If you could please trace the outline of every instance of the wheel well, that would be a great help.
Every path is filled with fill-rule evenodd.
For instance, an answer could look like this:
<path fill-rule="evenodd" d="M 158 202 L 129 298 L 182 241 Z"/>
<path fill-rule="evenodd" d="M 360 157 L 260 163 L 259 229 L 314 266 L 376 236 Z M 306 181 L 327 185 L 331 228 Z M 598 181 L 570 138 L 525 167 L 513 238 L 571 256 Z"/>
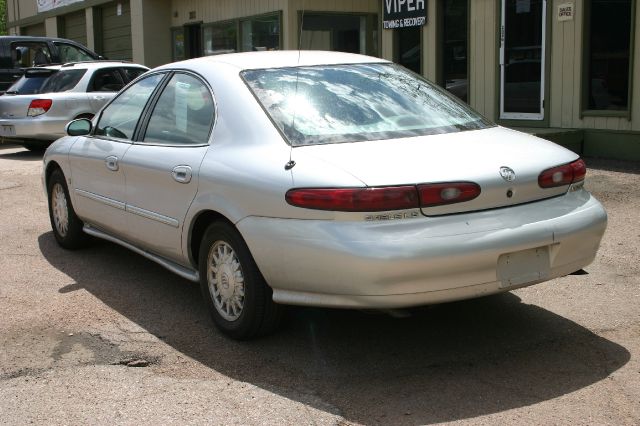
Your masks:
<path fill-rule="evenodd" d="M 48 188 L 48 183 L 51 175 L 56 169 L 60 170 L 63 175 L 64 175 L 60 166 L 54 161 L 50 161 L 47 167 L 45 175 L 45 187 Z"/>
<path fill-rule="evenodd" d="M 216 221 L 223 221 L 234 227 L 233 223 L 220 213 L 210 210 L 199 213 L 191 227 L 189 243 L 190 256 L 194 265 L 198 268 L 200 244 L 207 228 L 210 224 Z"/>

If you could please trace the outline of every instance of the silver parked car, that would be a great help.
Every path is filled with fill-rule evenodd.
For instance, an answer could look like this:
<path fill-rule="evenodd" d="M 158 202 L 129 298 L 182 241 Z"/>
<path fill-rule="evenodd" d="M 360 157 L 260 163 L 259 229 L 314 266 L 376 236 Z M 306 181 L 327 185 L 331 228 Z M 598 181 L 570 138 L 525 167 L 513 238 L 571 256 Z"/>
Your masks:
<path fill-rule="evenodd" d="M 156 68 L 129 85 L 91 121 L 82 118 L 67 125 L 68 136 L 56 141 L 45 153 L 43 174 L 54 236 L 62 247 L 79 248 L 89 235 L 112 241 L 154 260 L 175 273 L 199 283 L 216 325 L 231 337 L 249 338 L 275 329 L 284 304 L 348 308 L 397 308 L 463 299 L 507 291 L 576 272 L 593 261 L 606 225 L 606 212 L 584 188 L 586 165 L 576 154 L 550 142 L 492 124 L 447 93 L 401 67 L 378 58 L 334 52 L 279 51 L 233 54 L 189 60 Z"/>
<path fill-rule="evenodd" d="M 70 121 L 77 118 L 90 118 L 106 104 L 125 85 L 149 69 L 141 65 L 118 61 L 72 62 L 64 65 L 41 67 L 28 69 L 23 76 L 0 97 L 0 136 L 11 141 L 23 143 L 28 149 L 43 149 L 52 141 L 65 135 L 65 125 Z"/>

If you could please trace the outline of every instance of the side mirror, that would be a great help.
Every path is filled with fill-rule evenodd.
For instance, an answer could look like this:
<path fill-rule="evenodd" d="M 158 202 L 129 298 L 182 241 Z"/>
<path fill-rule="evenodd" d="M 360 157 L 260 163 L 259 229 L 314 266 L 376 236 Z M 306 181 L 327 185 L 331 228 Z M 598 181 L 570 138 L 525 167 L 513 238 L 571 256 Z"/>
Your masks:
<path fill-rule="evenodd" d="M 66 133 L 70 136 L 83 136 L 87 135 L 91 132 L 92 128 L 92 123 L 90 119 L 85 118 L 81 118 L 72 121 L 67 124 L 65 129 Z"/>

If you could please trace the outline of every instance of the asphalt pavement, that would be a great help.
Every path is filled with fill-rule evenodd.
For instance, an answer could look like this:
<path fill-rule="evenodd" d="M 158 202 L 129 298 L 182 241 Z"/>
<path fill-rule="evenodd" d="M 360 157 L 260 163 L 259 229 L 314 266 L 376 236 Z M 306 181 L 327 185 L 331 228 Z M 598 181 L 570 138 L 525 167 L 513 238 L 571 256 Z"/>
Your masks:
<path fill-rule="evenodd" d="M 42 155 L 17 147 L 0 145 L 0 424 L 296 424 L 371 424 L 410 425 L 440 423 L 467 424 L 561 424 L 640 425 L 640 164 L 588 159 L 587 187 L 605 204 L 610 222 L 597 258 L 584 275 L 572 275 L 502 295 L 399 312 L 348 311 L 301 308 L 290 308 L 284 328 L 275 335 L 249 342 L 230 341 L 213 328 L 196 286 L 140 256 L 108 242 L 98 242 L 81 251 L 67 251 L 57 246 L 50 228 L 46 200 L 40 179 Z"/>

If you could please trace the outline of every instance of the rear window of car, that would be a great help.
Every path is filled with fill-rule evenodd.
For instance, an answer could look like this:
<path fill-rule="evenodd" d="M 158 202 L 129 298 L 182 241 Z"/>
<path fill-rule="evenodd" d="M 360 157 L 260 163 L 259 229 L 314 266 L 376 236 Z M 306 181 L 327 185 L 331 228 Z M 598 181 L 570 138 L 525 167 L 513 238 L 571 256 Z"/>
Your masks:
<path fill-rule="evenodd" d="M 62 70 L 50 77 L 42 87 L 40 93 L 64 92 L 74 88 L 87 71 L 86 69 L 72 69 L 70 70 Z"/>
<path fill-rule="evenodd" d="M 493 124 L 448 93 L 404 68 L 393 64 L 350 64 L 251 70 L 242 71 L 242 76 L 264 109 L 292 145 L 305 145 L 365 141 L 447 133 L 486 128 Z"/>
<path fill-rule="evenodd" d="M 10 94 L 22 95 L 27 94 L 34 94 L 39 93 L 41 88 L 52 73 L 41 73 L 43 74 L 29 75 L 24 75 L 20 78 L 11 86 L 7 89 L 5 93 Z"/>

